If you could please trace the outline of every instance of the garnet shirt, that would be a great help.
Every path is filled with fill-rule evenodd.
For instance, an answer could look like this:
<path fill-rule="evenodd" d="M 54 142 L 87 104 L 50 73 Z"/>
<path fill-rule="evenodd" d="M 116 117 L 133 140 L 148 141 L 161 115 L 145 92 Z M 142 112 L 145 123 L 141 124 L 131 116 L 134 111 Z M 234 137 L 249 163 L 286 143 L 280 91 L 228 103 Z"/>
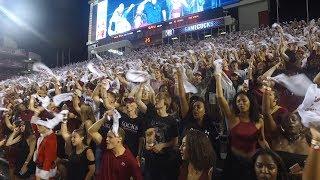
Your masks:
<path fill-rule="evenodd" d="M 98 176 L 97 177 L 98 180 L 129 180 L 131 176 L 134 180 L 142 180 L 142 173 L 137 161 L 130 151 L 127 147 L 123 155 L 116 157 L 112 151 L 113 150 L 110 150 L 106 149 L 106 141 L 104 137 L 101 144 L 103 151 L 102 159 L 100 168 L 100 172 Z"/>

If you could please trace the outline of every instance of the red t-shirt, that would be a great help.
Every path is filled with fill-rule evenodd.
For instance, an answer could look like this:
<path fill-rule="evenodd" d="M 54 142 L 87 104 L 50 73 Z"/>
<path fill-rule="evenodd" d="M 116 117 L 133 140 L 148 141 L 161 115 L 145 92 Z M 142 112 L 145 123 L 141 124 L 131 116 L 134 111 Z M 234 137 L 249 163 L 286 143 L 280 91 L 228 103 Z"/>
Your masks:
<path fill-rule="evenodd" d="M 101 144 L 103 151 L 99 174 L 97 177 L 97 180 L 129 180 L 131 176 L 134 180 L 142 180 L 142 174 L 137 162 L 135 158 L 132 154 L 129 149 L 126 148 L 126 149 L 123 155 L 116 157 L 112 151 L 107 149 L 106 148 L 105 138 L 104 138 Z"/>

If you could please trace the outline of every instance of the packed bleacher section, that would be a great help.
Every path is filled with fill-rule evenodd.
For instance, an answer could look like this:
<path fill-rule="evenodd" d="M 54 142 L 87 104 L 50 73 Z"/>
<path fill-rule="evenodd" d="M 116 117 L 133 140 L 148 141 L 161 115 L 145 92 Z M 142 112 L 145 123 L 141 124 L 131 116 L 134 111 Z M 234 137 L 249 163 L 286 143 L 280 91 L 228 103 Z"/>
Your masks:
<path fill-rule="evenodd" d="M 194 41 L 154 46 L 117 57 L 103 58 L 93 51 L 97 58 L 91 61 L 81 62 L 50 70 L 44 64 L 34 63 L 33 70 L 37 72 L 31 75 L 11 78 L 0 83 L 1 97 L 1 113 L 0 144 L 5 152 L 4 157 L 9 163 L 9 179 L 35 177 L 39 179 L 93 179 L 110 180 L 145 179 L 160 180 L 213 179 L 232 180 L 236 179 L 255 180 L 319 179 L 320 133 L 320 19 L 307 22 L 297 21 L 274 25 L 270 27 L 241 32 L 235 32 L 201 41 Z"/>
<path fill-rule="evenodd" d="M 29 74 L 29 69 L 28 69 L 32 62 L 37 62 L 41 61 L 41 57 L 37 54 L 32 52 L 27 52 L 26 50 L 18 48 L 18 47 L 17 43 L 13 40 L 7 37 L 0 34 L 0 81 L 1 81 L 17 76 L 22 75 Z"/>

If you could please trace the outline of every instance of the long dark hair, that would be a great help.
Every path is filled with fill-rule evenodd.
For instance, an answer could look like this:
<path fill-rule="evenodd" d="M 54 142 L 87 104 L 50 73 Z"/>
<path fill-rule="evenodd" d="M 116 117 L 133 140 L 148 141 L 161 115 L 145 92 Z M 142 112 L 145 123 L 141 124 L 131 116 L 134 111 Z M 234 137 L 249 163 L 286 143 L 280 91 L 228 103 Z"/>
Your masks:
<path fill-rule="evenodd" d="M 74 130 L 73 133 L 77 133 L 80 137 L 84 137 L 83 142 L 82 140 L 83 144 L 86 144 L 86 141 L 88 137 L 85 129 L 82 125 L 80 128 Z"/>
<path fill-rule="evenodd" d="M 192 164 L 195 169 L 200 171 L 203 170 L 208 170 L 212 167 L 215 168 L 216 162 L 216 155 L 211 143 L 210 140 L 206 134 L 198 130 L 190 129 L 186 134 L 186 148 L 188 155 L 188 162 Z"/>
<path fill-rule="evenodd" d="M 25 125 L 25 129 L 24 132 L 21 132 L 22 139 L 26 139 L 30 137 L 30 136 L 34 134 L 31 124 L 29 121 L 20 121 L 19 124 L 20 127 L 22 123 Z"/>
<path fill-rule="evenodd" d="M 278 172 L 277 176 L 277 180 L 289 180 L 289 177 L 287 172 L 287 168 L 284 163 L 280 156 L 278 155 L 270 149 L 266 148 L 268 149 L 262 149 L 258 150 L 252 158 L 253 165 L 253 169 L 255 168 L 255 164 L 258 157 L 262 155 L 267 155 L 271 157 L 273 159 L 277 166 Z"/>
<path fill-rule="evenodd" d="M 232 102 L 233 107 L 234 111 L 237 116 L 239 115 L 240 111 L 237 106 L 237 98 L 239 95 L 243 95 L 247 96 L 250 102 L 249 115 L 250 121 L 255 123 L 259 122 L 260 116 L 259 106 L 256 99 L 252 94 L 253 93 L 248 92 L 240 91 L 235 96 Z"/>

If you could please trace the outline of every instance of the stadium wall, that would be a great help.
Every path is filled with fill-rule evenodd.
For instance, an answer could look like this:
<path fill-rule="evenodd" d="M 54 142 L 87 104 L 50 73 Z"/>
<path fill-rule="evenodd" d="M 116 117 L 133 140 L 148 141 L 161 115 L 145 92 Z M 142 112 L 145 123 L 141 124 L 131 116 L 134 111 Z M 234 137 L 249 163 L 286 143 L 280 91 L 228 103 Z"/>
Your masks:
<path fill-rule="evenodd" d="M 224 9 L 228 9 L 236 7 L 238 7 L 239 29 L 241 31 L 259 27 L 260 23 L 261 25 L 261 21 L 259 18 L 259 13 L 266 12 L 270 11 L 269 10 L 268 0 L 243 0 L 238 3 L 224 7 Z M 267 15 L 268 17 L 268 13 L 264 13 Z M 266 23 L 269 24 L 269 22 Z"/>

